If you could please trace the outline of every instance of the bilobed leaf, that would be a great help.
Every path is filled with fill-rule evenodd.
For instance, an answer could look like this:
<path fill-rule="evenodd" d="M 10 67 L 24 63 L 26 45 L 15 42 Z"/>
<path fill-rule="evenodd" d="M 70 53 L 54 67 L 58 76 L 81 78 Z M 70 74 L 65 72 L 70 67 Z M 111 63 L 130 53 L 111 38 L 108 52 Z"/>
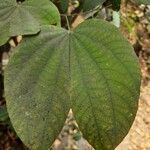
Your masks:
<path fill-rule="evenodd" d="M 150 4 L 150 0 L 135 0 L 137 3 L 142 4 L 148 4 L 146 5 Z"/>
<path fill-rule="evenodd" d="M 40 31 L 40 27 L 41 25 L 52 24 L 59 24 L 60 20 L 59 13 L 57 9 L 53 4 L 53 3 L 48 0 L 43 0 L 39 1 L 35 0 L 25 0 L 25 1 L 21 3 L 17 3 L 16 0 L 0 0 L 0 45 L 2 45 L 6 43 L 8 39 L 12 36 L 21 35 L 34 34 Z"/>
<path fill-rule="evenodd" d="M 80 3 L 83 10 L 84 11 L 88 11 L 94 9 L 96 6 L 101 5 L 107 0 L 79 0 Z"/>
<path fill-rule="evenodd" d="M 26 37 L 20 46 L 16 49 L 5 71 L 5 89 L 8 111 L 12 122 L 15 129 L 22 140 L 29 148 L 39 150 L 47 150 L 58 135 L 62 128 L 70 108 L 73 110 L 76 120 L 83 135 L 95 149 L 110 150 L 114 149 L 121 141 L 128 132 L 134 119 L 137 108 L 140 85 L 140 71 L 138 61 L 133 51 L 133 49 L 121 34 L 116 27 L 104 21 L 97 20 L 88 20 L 81 24 L 73 31 L 68 31 L 58 27 L 48 26 L 43 27 L 41 32 L 38 36 Z"/>

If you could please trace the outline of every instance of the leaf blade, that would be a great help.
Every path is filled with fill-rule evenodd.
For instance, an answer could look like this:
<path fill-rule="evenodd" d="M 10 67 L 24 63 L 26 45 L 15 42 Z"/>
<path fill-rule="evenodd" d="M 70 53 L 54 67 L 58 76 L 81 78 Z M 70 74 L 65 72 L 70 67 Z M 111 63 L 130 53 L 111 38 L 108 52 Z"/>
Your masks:
<path fill-rule="evenodd" d="M 116 28 L 105 21 L 93 20 L 88 20 L 77 27 L 74 32 L 69 32 L 57 27 L 43 27 L 42 31 L 39 35 L 26 38 L 22 45 L 19 46 L 11 59 L 5 73 L 5 89 L 8 111 L 13 124 L 19 135 L 26 145 L 33 149 L 48 149 L 62 128 L 65 118 L 70 108 L 72 108 L 75 115 L 75 117 L 84 136 L 96 149 L 111 149 L 117 146 L 127 133 L 132 123 L 136 113 L 140 86 L 140 74 L 138 62 L 132 48 Z M 39 127 L 35 126 L 40 122 Z M 43 142 L 40 144 L 41 138 Z M 26 124 L 28 121 L 28 127 Z"/>
<path fill-rule="evenodd" d="M 10 85 L 15 79 L 15 83 L 13 83 L 13 88 L 8 95 L 8 99 L 7 103 L 11 120 L 12 120 L 14 128 L 15 128 L 18 134 L 27 146 L 28 146 L 32 149 L 48 149 L 52 143 L 58 135 L 64 123 L 70 108 L 66 103 L 61 97 L 61 101 L 59 101 L 60 93 L 64 98 L 68 95 L 64 93 L 63 94 L 60 88 L 59 82 L 60 75 L 63 76 L 63 69 L 59 70 L 61 64 L 58 66 L 60 56 L 66 55 L 61 53 L 64 51 L 55 52 L 59 50 L 53 48 L 50 52 L 48 48 L 43 51 L 40 49 L 44 49 L 41 47 L 38 48 L 42 51 L 36 51 L 36 49 L 30 49 L 32 44 L 37 45 L 43 42 L 47 42 L 48 45 L 44 48 L 48 47 L 50 48 L 55 45 L 56 45 L 55 40 L 60 41 L 60 47 L 62 46 L 62 42 L 64 35 L 60 36 L 64 31 L 60 30 L 50 33 L 48 28 L 45 30 L 44 28 L 44 34 L 42 34 L 37 38 L 35 35 L 33 39 L 31 36 L 31 43 L 30 40 L 23 42 L 20 48 L 16 50 L 16 53 L 13 61 L 12 59 L 9 68 L 8 66 L 8 71 L 5 75 L 9 74 L 12 77 L 4 81 L 6 85 Z M 17 79 L 14 78 L 14 74 L 18 69 L 20 70 Z M 48 35 L 49 39 L 52 35 L 53 40 L 50 42 L 45 39 Z M 22 105 L 21 109 L 17 109 L 15 113 L 11 113 L 20 105 Z M 17 97 L 16 102 L 11 101 L 13 97 Z M 44 69 L 39 75 L 39 67 Z M 41 87 L 42 92 L 36 91 Z M 24 68 L 21 69 L 22 65 L 24 65 L 27 64 Z M 52 58 L 47 62 L 46 57 L 48 60 L 48 57 Z M 18 81 L 22 81 L 18 85 L 16 84 Z M 28 51 L 21 50 L 23 47 Z M 42 62 L 41 62 L 36 58 L 39 57 Z M 8 92 L 6 86 L 6 97 Z M 23 77 L 23 74 L 26 74 L 26 77 Z M 46 81 L 47 77 L 50 80 Z M 55 61 L 54 58 L 58 58 Z M 12 105 L 14 107 L 8 107 Z M 41 138 L 43 142 L 41 144 Z M 19 64 L 18 62 L 21 62 L 23 62 Z M 14 69 L 14 71 L 9 71 Z M 16 66 L 15 68 L 12 66 Z M 19 118 L 16 120 L 15 118 Z"/>
<path fill-rule="evenodd" d="M 88 11 L 93 9 L 97 6 L 101 5 L 107 0 L 92 0 L 94 1 L 88 0 L 79 0 L 81 4 L 81 6 L 83 10 L 84 11 Z"/>
<path fill-rule="evenodd" d="M 93 22 L 89 21 L 87 26 L 83 24 L 77 28 L 75 41 L 76 41 L 76 46 L 74 49 L 78 50 L 76 59 L 79 59 L 80 68 L 78 72 L 73 72 L 71 76 L 76 76 L 73 74 L 80 74 L 80 72 L 83 72 L 81 76 L 83 77 L 76 83 L 81 82 L 76 88 L 76 94 L 81 93 L 82 88 L 80 87 L 81 83 L 85 86 L 85 93 L 80 101 L 75 99 L 76 101 L 75 105 L 73 105 L 73 109 L 78 124 L 85 137 L 91 144 L 95 143 L 95 149 L 111 149 L 115 148 L 127 133 L 133 121 L 137 108 L 138 99 L 140 83 L 139 68 L 137 64 L 138 62 L 135 55 L 132 48 L 115 27 L 108 24 L 102 21 L 101 23 L 97 21 Z M 131 68 L 134 69 L 136 75 L 137 76 L 133 77 Z M 123 118 L 122 114 L 128 118 L 128 121 Z M 128 65 L 131 65 L 129 71 L 127 68 Z M 125 125 L 125 129 L 122 129 L 124 123 Z M 124 76 L 126 76 L 126 81 L 124 81 Z M 133 96 L 130 90 L 134 92 Z M 134 89 L 138 89 L 136 93 Z M 101 29 L 97 30 L 99 26 Z M 128 98 L 127 102 L 124 100 Z M 83 54 L 83 48 L 85 52 Z M 102 142 L 100 145 L 100 140 Z"/>
<path fill-rule="evenodd" d="M 40 31 L 40 27 L 41 25 L 52 24 L 59 24 L 60 22 L 60 18 L 59 13 L 57 9 L 49 0 L 41 1 L 37 2 L 36 0 L 32 0 L 30 1 L 26 0 L 26 1 L 20 4 L 19 4 L 14 0 L 4 0 L 4 1 L 0 3 L 0 9 L 1 7 L 0 14 L 0 28 L 2 29 L 0 33 L 0 45 L 2 45 L 6 43 L 11 36 L 23 35 L 34 34 L 38 33 Z"/>

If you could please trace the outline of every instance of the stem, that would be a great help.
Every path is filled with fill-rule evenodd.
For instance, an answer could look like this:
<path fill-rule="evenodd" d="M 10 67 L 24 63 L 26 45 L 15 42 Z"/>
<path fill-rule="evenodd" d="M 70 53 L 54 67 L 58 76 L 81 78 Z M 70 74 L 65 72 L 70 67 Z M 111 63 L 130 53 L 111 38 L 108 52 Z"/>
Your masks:
<path fill-rule="evenodd" d="M 70 24 L 69 23 L 68 16 L 66 14 L 65 16 L 68 28 L 69 31 L 71 31 Z"/>

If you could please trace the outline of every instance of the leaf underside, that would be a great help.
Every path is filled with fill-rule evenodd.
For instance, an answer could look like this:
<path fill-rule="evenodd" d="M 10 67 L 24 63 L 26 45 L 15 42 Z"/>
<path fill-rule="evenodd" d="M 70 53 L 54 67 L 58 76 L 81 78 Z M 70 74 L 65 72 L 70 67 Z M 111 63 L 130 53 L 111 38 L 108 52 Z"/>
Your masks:
<path fill-rule="evenodd" d="M 40 26 L 43 25 L 55 24 L 59 24 L 60 20 L 60 18 L 59 13 L 57 9 L 53 4 L 53 3 L 48 0 L 40 1 L 37 2 L 37 0 L 26 0 L 22 3 L 17 3 L 16 0 L 0 0 L 0 45 L 2 45 L 6 43 L 11 36 L 22 35 L 35 34 L 40 31 Z"/>
<path fill-rule="evenodd" d="M 29 148 L 37 150 L 45 150 L 49 148 L 62 129 L 64 123 L 70 108 L 72 108 L 77 122 L 84 136 L 95 149 L 110 150 L 114 149 L 122 140 L 128 132 L 134 119 L 137 109 L 140 85 L 140 71 L 137 59 L 132 48 L 124 38 L 116 27 L 104 21 L 95 20 L 95 19 L 93 20 L 88 20 L 78 26 L 73 32 L 69 32 L 61 28 L 52 26 L 44 26 L 40 34 L 37 36 L 26 37 L 20 46 L 18 46 L 10 60 L 9 64 L 5 71 L 5 91 L 9 115 L 13 125 L 18 135 Z"/>

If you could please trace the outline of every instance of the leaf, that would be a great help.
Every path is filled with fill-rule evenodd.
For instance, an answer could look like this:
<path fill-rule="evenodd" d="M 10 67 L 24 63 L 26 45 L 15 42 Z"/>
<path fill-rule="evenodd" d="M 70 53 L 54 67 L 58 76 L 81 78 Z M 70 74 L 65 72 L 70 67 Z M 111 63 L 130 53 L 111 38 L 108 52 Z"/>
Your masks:
<path fill-rule="evenodd" d="M 81 2 L 81 6 L 83 10 L 84 11 L 88 11 L 94 9 L 96 6 L 101 5 L 107 0 L 91 0 L 93 1 L 89 0 L 79 0 L 80 4 Z"/>
<path fill-rule="evenodd" d="M 110 7 L 110 5 L 112 9 L 116 11 L 119 11 L 120 9 L 121 4 L 121 0 L 106 0 L 105 7 Z"/>
<path fill-rule="evenodd" d="M 59 0 L 61 1 L 55 0 L 49 0 L 52 1 L 55 5 L 56 3 L 56 7 L 57 5 L 59 9 L 60 7 L 60 11 L 64 12 L 63 13 L 67 12 L 67 9 L 69 5 L 69 0 Z"/>
<path fill-rule="evenodd" d="M 120 9 L 121 1 L 122 0 L 113 0 L 112 2 L 113 10 L 119 11 L 118 10 Z"/>
<path fill-rule="evenodd" d="M 1 0 L 0 5 L 0 30 L 1 28 L 0 35 L 0 45 L 2 45 L 6 43 L 8 39 L 12 36 L 21 35 L 35 34 L 40 31 L 40 27 L 41 25 L 52 24 L 59 24 L 60 20 L 60 18 L 59 13 L 57 9 L 53 4 L 53 3 L 48 0 L 36 1 L 38 0 L 25 0 L 25 1 L 21 3 L 17 3 L 16 0 Z"/>
<path fill-rule="evenodd" d="M 0 122 L 4 122 L 8 120 L 9 119 L 6 107 L 4 106 L 0 106 Z"/>
<path fill-rule="evenodd" d="M 63 12 L 66 12 L 69 4 L 69 0 L 61 0 L 61 5 Z"/>
<path fill-rule="evenodd" d="M 140 4 L 144 4 L 146 5 L 150 4 L 150 0 L 136 0 L 134 1 Z"/>
<path fill-rule="evenodd" d="M 70 108 L 72 108 L 81 131 L 86 139 L 92 144 L 95 149 L 111 150 L 118 145 L 128 132 L 134 119 L 137 109 L 140 85 L 140 71 L 138 61 L 133 51 L 133 49 L 121 34 L 117 28 L 105 21 L 92 19 L 80 24 L 74 31 L 69 32 L 61 28 L 51 26 L 49 27 L 45 26 L 39 35 L 25 38 L 24 40 L 15 51 L 5 72 L 5 89 L 8 111 L 14 127 L 18 134 L 26 145 L 32 149 L 41 150 L 47 150 L 58 135 L 62 127 Z"/>

